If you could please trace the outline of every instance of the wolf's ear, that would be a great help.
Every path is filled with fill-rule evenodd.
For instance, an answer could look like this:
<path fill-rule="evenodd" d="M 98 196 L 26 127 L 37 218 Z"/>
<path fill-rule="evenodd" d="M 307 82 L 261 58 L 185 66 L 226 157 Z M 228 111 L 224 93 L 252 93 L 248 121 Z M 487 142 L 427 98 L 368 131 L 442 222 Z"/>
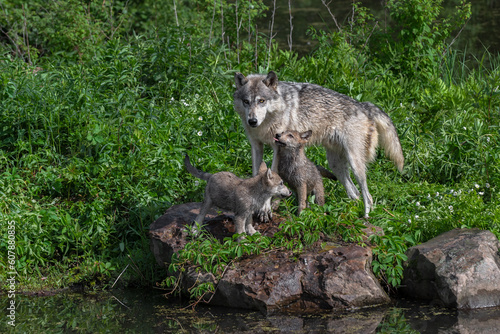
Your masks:
<path fill-rule="evenodd" d="M 269 181 L 270 180 L 272 179 L 273 175 L 271 169 L 269 168 L 268 170 L 267 168 L 266 177 Z"/>
<path fill-rule="evenodd" d="M 238 89 L 245 85 L 248 81 L 248 80 L 244 75 L 239 72 L 235 73 L 235 80 L 236 88 Z"/>
<path fill-rule="evenodd" d="M 312 130 L 308 130 L 308 131 L 301 133 L 300 136 L 303 140 L 308 140 L 312 134 Z"/>
<path fill-rule="evenodd" d="M 270 71 L 267 76 L 263 81 L 264 84 L 268 87 L 274 89 L 272 90 L 277 90 L 278 78 L 275 72 L 274 71 Z"/>
<path fill-rule="evenodd" d="M 263 160 L 261 164 L 262 165 L 260 165 L 258 173 L 260 174 L 264 173 L 267 169 L 267 166 L 265 162 Z"/>

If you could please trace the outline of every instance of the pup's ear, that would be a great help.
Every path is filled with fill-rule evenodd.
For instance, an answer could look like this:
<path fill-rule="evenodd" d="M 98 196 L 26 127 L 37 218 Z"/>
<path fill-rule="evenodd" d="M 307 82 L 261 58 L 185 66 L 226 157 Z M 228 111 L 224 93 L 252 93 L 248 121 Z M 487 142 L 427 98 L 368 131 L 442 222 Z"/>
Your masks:
<path fill-rule="evenodd" d="M 308 131 L 301 133 L 300 136 L 303 140 L 308 140 L 312 134 L 312 130 L 308 130 Z"/>
<path fill-rule="evenodd" d="M 263 81 L 264 84 L 268 87 L 274 89 L 272 90 L 277 90 L 278 78 L 275 72 L 271 71 L 270 71 L 267 76 Z"/>
<path fill-rule="evenodd" d="M 267 166 L 265 162 L 263 160 L 259 168 L 258 174 L 262 174 L 263 173 L 267 170 Z"/>
<path fill-rule="evenodd" d="M 244 75 L 239 72 L 238 72 L 236 73 L 235 74 L 235 80 L 236 88 L 238 89 L 245 85 L 248 81 Z"/>
<path fill-rule="evenodd" d="M 274 177 L 273 176 L 271 169 L 269 168 L 268 170 L 267 168 L 266 177 L 269 181 L 270 180 Z"/>

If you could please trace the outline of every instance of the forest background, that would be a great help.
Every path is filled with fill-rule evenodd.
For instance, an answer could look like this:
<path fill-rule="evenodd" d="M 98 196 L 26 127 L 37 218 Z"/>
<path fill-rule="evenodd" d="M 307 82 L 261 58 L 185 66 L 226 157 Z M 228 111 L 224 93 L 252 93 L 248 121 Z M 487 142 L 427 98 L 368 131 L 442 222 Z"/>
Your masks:
<path fill-rule="evenodd" d="M 8 0 L 0 3 L 0 248 L 0 278 L 3 283 L 11 270 L 9 247 L 15 244 L 13 261 L 19 290 L 55 289 L 80 284 L 95 288 L 109 287 L 121 273 L 120 285 L 152 285 L 165 278 L 149 250 L 148 225 L 174 204 L 202 200 L 204 185 L 185 172 L 182 161 L 188 151 L 195 165 L 209 172 L 230 171 L 244 178 L 251 175 L 250 146 L 232 104 L 234 72 L 265 73 L 274 69 L 281 80 L 316 83 L 363 101 L 375 102 L 391 116 L 400 136 L 406 163 L 403 175 L 381 153 L 368 169 L 368 181 L 375 205 L 369 222 L 384 229 L 384 237 L 375 237 L 373 270 L 386 287 L 399 285 L 406 249 L 451 229 L 476 227 L 489 230 L 500 238 L 500 205 L 498 191 L 500 176 L 500 64 L 498 55 L 487 52 L 469 58 L 464 50 L 454 50 L 454 41 L 471 16 L 471 3 L 457 0 L 453 10 L 444 13 L 441 0 L 385 1 L 383 20 L 355 1 L 350 14 L 343 22 L 332 14 L 333 3 L 323 3 L 329 30 L 308 29 L 308 35 L 315 48 L 301 57 L 293 49 L 293 34 L 286 45 L 279 45 L 273 37 L 274 14 L 268 15 L 269 25 L 264 33 L 257 23 L 274 10 L 274 3 L 255 0 L 137 1 L 113 0 L 87 0 L 29 1 Z M 278 236 L 270 239 L 258 235 L 240 244 L 230 238 L 222 245 L 207 237 L 195 238 L 176 264 L 198 263 L 208 271 L 219 272 L 236 257 L 282 246 L 299 251 L 325 234 L 342 240 L 362 243 L 363 201 L 350 201 L 339 183 L 325 180 L 327 204 L 323 207 L 312 206 L 299 217 L 294 216 L 294 198 L 280 203 L 279 214 L 287 217 Z M 311 146 L 306 153 L 315 163 L 327 166 L 324 149 Z M 272 154 L 267 149 L 264 160 L 271 162 Z"/>

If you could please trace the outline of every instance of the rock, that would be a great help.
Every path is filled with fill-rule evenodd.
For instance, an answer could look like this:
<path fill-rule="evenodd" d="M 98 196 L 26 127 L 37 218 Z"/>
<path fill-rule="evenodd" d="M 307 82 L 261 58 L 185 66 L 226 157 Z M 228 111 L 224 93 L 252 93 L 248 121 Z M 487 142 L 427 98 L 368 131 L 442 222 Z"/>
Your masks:
<path fill-rule="evenodd" d="M 404 272 L 403 286 L 402 291 L 410 297 L 431 300 L 445 306 L 461 309 L 471 309 L 496 306 L 500 306 L 500 258 L 499 254 L 500 242 L 492 232 L 476 229 L 454 229 L 418 246 L 411 247 L 407 252 L 408 260 Z"/>
<path fill-rule="evenodd" d="M 211 274 L 197 272 L 195 267 L 189 268 L 184 275 L 181 284 L 185 292 L 197 282 L 212 282 L 217 286 L 215 294 L 210 298 L 210 304 L 249 309 L 256 309 L 268 314 L 279 310 L 294 311 L 310 311 L 320 309 L 342 309 L 357 308 L 389 303 L 390 300 L 371 271 L 372 252 L 370 248 L 365 248 L 355 245 L 339 245 L 331 243 L 323 247 L 318 243 L 310 249 L 299 254 L 285 250 L 277 250 L 241 259 L 226 269 L 222 278 L 218 280 Z M 159 264 L 168 264 L 172 255 L 186 245 L 184 225 L 194 219 L 200 206 L 196 203 L 189 203 L 172 207 L 150 226 L 151 248 Z M 220 240 L 234 233 L 231 215 L 215 216 L 214 212 L 208 219 L 209 231 Z M 273 222 L 256 226 L 257 230 L 266 235 L 273 235 L 278 229 L 279 222 Z"/>

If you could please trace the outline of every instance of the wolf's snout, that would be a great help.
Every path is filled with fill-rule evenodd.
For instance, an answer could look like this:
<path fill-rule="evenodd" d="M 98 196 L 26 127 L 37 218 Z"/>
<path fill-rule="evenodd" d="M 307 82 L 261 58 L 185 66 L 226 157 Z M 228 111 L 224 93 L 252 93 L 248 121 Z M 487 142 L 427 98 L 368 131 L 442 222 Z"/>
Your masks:
<path fill-rule="evenodd" d="M 275 136 L 275 139 L 279 140 L 281 136 L 282 135 L 277 133 Z"/>
<path fill-rule="evenodd" d="M 255 118 L 252 118 L 248 119 L 248 124 L 252 127 L 256 127 L 258 122 L 259 121 Z"/>

